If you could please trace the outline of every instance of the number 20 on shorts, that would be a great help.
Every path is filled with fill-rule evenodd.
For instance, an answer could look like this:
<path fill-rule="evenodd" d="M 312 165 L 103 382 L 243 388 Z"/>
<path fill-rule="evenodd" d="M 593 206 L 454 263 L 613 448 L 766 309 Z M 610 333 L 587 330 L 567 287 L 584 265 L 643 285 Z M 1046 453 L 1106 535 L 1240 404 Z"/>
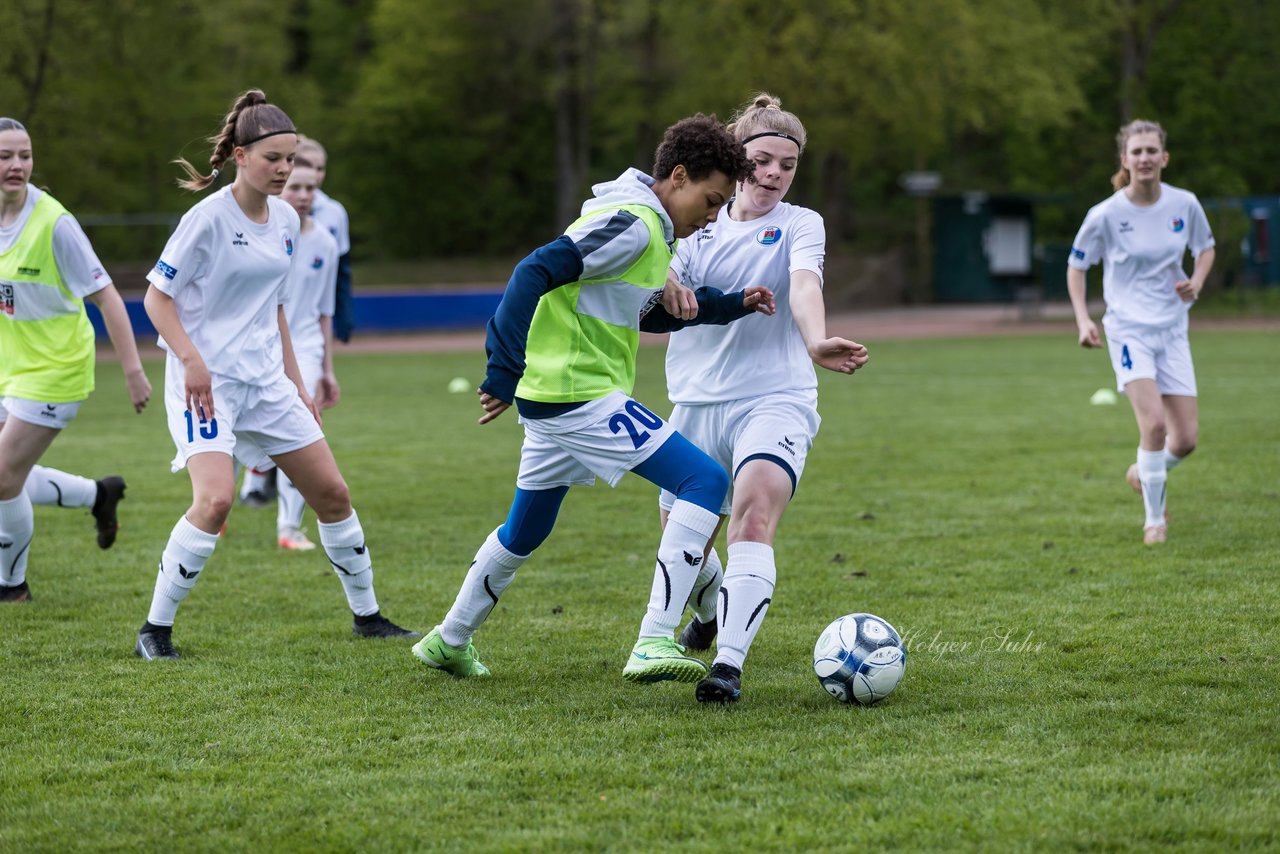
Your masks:
<path fill-rule="evenodd" d="M 637 427 L 638 425 L 649 430 L 657 430 L 663 426 L 663 421 L 657 416 L 635 400 L 628 400 L 622 410 L 611 416 L 608 425 L 612 433 L 617 434 L 623 429 L 627 432 L 635 449 L 639 449 L 650 439 L 652 434 Z"/>

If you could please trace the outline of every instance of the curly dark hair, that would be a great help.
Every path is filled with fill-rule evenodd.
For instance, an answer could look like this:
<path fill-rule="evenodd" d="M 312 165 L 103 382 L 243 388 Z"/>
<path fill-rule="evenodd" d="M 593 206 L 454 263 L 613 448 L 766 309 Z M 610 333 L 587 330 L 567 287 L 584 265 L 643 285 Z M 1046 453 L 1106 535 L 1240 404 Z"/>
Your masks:
<path fill-rule="evenodd" d="M 714 114 L 709 116 L 700 113 L 679 121 L 668 128 L 656 150 L 653 177 L 659 180 L 669 177 L 677 165 L 683 165 L 692 179 L 701 180 L 718 171 L 730 177 L 735 183 L 746 180 L 754 173 L 753 163 L 747 158 L 743 146 L 718 120 Z"/>

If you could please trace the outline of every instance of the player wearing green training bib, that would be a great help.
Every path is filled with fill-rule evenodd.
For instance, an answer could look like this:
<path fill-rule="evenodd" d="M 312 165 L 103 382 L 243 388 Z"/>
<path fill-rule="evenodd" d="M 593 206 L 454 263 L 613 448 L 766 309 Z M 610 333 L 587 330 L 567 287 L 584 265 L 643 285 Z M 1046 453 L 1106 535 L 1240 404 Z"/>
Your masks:
<path fill-rule="evenodd" d="M 725 470 L 631 396 L 640 331 L 670 331 L 694 323 L 727 323 L 757 311 L 773 313 L 772 292 L 758 287 L 728 297 L 712 287 L 697 291 L 698 315 L 694 321 L 681 321 L 662 306 L 663 289 L 676 241 L 714 220 L 736 184 L 751 172 L 741 147 L 713 117 L 698 115 L 671 126 L 657 149 L 652 177 L 632 168 L 613 181 L 598 185 L 564 235 L 529 255 L 517 266 L 487 331 L 488 370 L 479 392 L 485 425 L 515 403 L 525 432 L 515 497 L 507 520 L 480 547 L 453 604 L 441 623 L 413 648 L 421 662 L 460 677 L 488 675 L 471 641 L 519 567 L 550 533 L 568 487 L 603 479 L 612 486 L 631 470 L 677 496 L 659 547 L 649 610 L 622 676 L 631 682 L 695 681 L 707 673 L 704 663 L 688 656 L 673 638 L 729 482 Z"/>
<path fill-rule="evenodd" d="M 94 387 L 94 332 L 83 307 L 86 296 L 98 305 L 125 372 L 130 399 L 139 412 L 150 397 L 150 385 L 142 369 L 124 304 L 77 222 L 55 198 L 29 183 L 34 167 L 32 142 L 21 122 L 0 117 L 0 602 L 24 602 L 32 597 L 25 577 L 34 531 L 33 503 L 92 508 L 97 525 L 99 546 L 107 548 L 115 541 L 117 502 L 123 497 L 124 483 L 118 476 L 95 481 L 36 465 Z"/>

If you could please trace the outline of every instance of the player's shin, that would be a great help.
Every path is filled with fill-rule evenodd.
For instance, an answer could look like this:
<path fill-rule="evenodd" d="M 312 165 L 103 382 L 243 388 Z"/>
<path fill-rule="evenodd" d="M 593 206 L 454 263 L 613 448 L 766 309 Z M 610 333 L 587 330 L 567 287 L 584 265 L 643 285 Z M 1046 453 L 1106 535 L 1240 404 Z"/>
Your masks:
<path fill-rule="evenodd" d="M 64 507 L 93 507 L 98 488 L 94 480 L 37 465 L 32 470 L 27 479 L 24 488 L 32 503 L 40 505 Z"/>
<path fill-rule="evenodd" d="M 25 581 L 28 554 L 34 531 L 34 517 L 31 500 L 25 492 L 21 492 L 15 498 L 0 502 L 0 587 L 17 587 Z"/>
<path fill-rule="evenodd" d="M 506 548 L 499 538 L 499 529 L 494 529 L 478 550 L 452 606 L 440 626 L 441 640 L 453 647 L 465 647 L 496 605 L 501 595 L 512 581 L 517 570 L 527 559 L 529 555 L 518 555 Z"/>
<path fill-rule="evenodd" d="M 1167 471 L 1164 458 L 1164 451 L 1147 451 L 1139 448 L 1137 455 L 1137 463 L 1139 479 L 1141 483 L 1144 506 L 1146 514 L 1145 527 L 1157 527 L 1165 525 Z"/>
<path fill-rule="evenodd" d="M 695 582 L 688 604 L 693 610 L 699 622 L 706 624 L 711 622 L 717 618 L 719 592 L 724 576 L 723 568 L 717 551 L 713 547 L 708 553 Z"/>
<path fill-rule="evenodd" d="M 659 545 L 656 568 L 648 608 L 639 633 L 640 637 L 673 638 L 701 568 L 704 550 L 719 521 L 718 514 L 682 499 L 677 499 L 671 511 Z"/>
<path fill-rule="evenodd" d="M 155 626 L 172 626 L 180 603 L 190 592 L 218 543 L 218 536 L 200 530 L 190 523 L 184 515 L 174 527 L 162 555 L 147 622 Z"/>
<path fill-rule="evenodd" d="M 370 555 L 366 545 L 364 533 L 356 513 L 353 509 L 351 516 L 341 522 L 331 523 L 318 522 L 319 537 L 327 556 L 342 584 L 352 612 L 357 616 L 367 616 L 377 613 L 379 609 L 373 586 L 373 575 Z"/>
<path fill-rule="evenodd" d="M 715 662 L 729 664 L 741 671 L 748 651 L 762 623 L 770 603 L 776 580 L 776 571 L 773 548 L 769 544 L 754 542 L 739 542 L 728 545 L 728 564 L 720 590 L 720 621 Z"/>

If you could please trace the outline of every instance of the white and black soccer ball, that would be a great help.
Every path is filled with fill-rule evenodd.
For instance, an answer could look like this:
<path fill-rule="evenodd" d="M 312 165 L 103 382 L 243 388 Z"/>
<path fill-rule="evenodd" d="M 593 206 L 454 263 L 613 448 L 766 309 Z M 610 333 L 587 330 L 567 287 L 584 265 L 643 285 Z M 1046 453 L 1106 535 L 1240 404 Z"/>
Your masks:
<path fill-rule="evenodd" d="M 900 682 L 905 671 L 906 651 L 899 633 L 886 621 L 872 614 L 856 613 L 841 617 L 830 624 L 821 634 L 814 648 L 814 670 L 823 688 L 840 702 L 870 705 L 888 696 Z"/>

